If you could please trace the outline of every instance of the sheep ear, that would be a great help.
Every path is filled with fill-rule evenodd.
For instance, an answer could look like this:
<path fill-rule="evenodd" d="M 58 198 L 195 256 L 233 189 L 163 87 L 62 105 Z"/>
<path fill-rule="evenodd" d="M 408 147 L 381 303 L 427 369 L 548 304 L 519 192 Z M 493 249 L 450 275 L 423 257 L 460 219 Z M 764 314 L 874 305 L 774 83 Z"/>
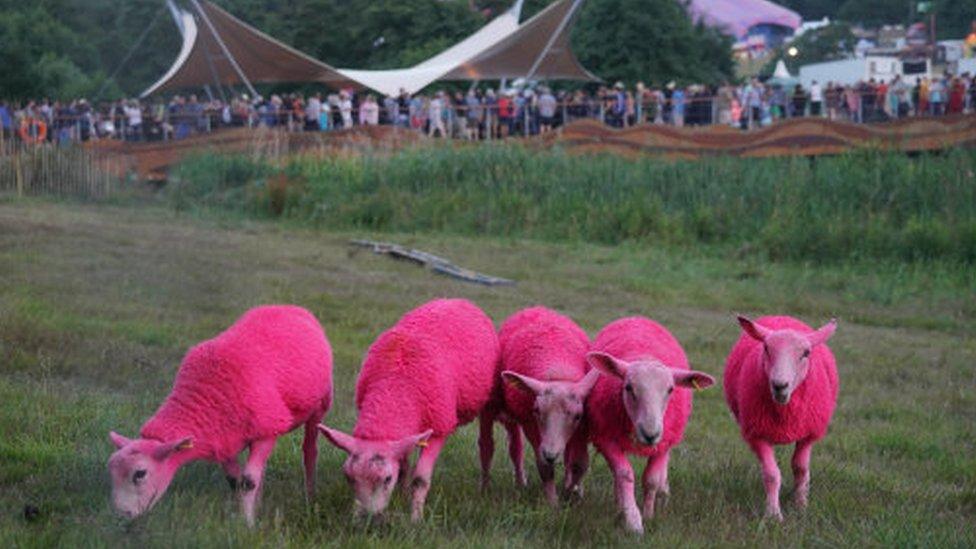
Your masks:
<path fill-rule="evenodd" d="M 109 436 L 112 443 L 116 448 L 116 449 L 120 449 L 130 444 L 133 441 L 113 431 L 110 431 Z"/>
<path fill-rule="evenodd" d="M 357 446 L 357 443 L 355 438 L 340 431 L 329 428 L 323 424 L 318 424 L 317 427 L 320 432 L 334 445 L 340 449 L 350 454 L 354 453 Z"/>
<path fill-rule="evenodd" d="M 811 347 L 825 343 L 829 339 L 830 339 L 835 332 L 837 325 L 836 319 L 832 319 L 831 321 L 814 332 L 807 335 L 807 339 L 811 346 Z"/>
<path fill-rule="evenodd" d="M 172 442 L 164 444 L 158 448 L 153 453 L 153 457 L 158 460 L 165 460 L 173 454 L 179 452 L 187 450 L 193 447 L 193 437 L 185 437 L 185 438 Z"/>
<path fill-rule="evenodd" d="M 673 377 L 676 385 L 680 387 L 692 389 L 703 389 L 714 385 L 715 379 L 711 376 L 702 372 L 687 370 L 677 371 L 679 370 L 673 370 Z"/>
<path fill-rule="evenodd" d="M 616 358 L 609 354 L 601 352 L 591 352 L 586 355 L 587 362 L 595 369 L 606 375 L 623 379 L 626 375 L 628 368 L 628 364 Z"/>
<path fill-rule="evenodd" d="M 583 378 L 576 383 L 576 389 L 584 398 L 592 391 L 599 379 L 601 374 L 600 370 L 596 368 L 591 368 Z"/>
<path fill-rule="evenodd" d="M 764 327 L 744 316 L 738 315 L 737 318 L 739 323 L 742 328 L 749 336 L 758 341 L 763 342 L 769 334 L 770 330 Z"/>
<path fill-rule="evenodd" d="M 433 430 L 429 429 L 422 433 L 406 437 L 396 442 L 394 449 L 394 454 L 399 458 L 409 455 L 415 447 L 426 447 L 428 440 L 433 433 Z"/>
<path fill-rule="evenodd" d="M 542 383 L 536 379 L 506 370 L 501 373 L 504 380 L 511 385 L 523 391 L 532 395 L 536 395 L 544 390 Z"/>

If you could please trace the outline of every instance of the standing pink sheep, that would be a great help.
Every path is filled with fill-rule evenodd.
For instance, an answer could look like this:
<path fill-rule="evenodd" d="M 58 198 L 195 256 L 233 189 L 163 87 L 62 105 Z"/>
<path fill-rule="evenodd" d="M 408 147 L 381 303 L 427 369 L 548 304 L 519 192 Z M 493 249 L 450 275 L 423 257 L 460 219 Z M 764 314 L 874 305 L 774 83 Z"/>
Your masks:
<path fill-rule="evenodd" d="M 223 333 L 190 349 L 180 367 L 171 393 L 153 417 L 142 427 L 139 439 L 131 440 L 113 432 L 109 435 L 117 450 L 107 462 L 113 487 L 113 504 L 122 515 L 133 518 L 149 510 L 166 491 L 176 471 L 187 462 L 203 459 L 221 464 L 233 488 L 240 489 L 244 514 L 249 525 L 253 525 L 266 462 L 278 437 L 302 425 L 306 428 L 303 444 L 306 492 L 310 500 L 313 496 L 317 446 L 316 426 L 329 408 L 332 400 L 332 351 L 321 326 L 309 311 L 295 306 L 263 306 L 249 311 Z M 237 456 L 246 448 L 250 450 L 242 473 Z"/>
<path fill-rule="evenodd" d="M 500 331 L 499 340 L 501 350 L 502 376 L 506 382 L 503 391 L 503 414 L 520 425 L 534 449 L 538 471 L 543 482 L 545 496 L 552 506 L 558 503 L 554 478 L 556 461 L 565 453 L 565 487 L 569 493 L 581 491 L 580 483 L 588 467 L 588 444 L 585 429 L 581 428 L 586 398 L 600 375 L 598 370 L 589 370 L 585 357 L 589 349 L 589 337 L 570 319 L 542 306 L 522 310 L 505 321 Z M 482 456 L 483 477 L 487 476 L 491 457 Z M 522 455 L 513 456 L 517 471 L 521 468 Z M 487 436 L 491 436 L 489 421 Z"/>
<path fill-rule="evenodd" d="M 385 510 L 398 478 L 408 479 L 409 455 L 415 446 L 423 447 L 412 476 L 412 517 L 415 522 L 421 519 L 435 463 L 447 438 L 457 427 L 469 422 L 480 414 L 492 394 L 499 352 L 497 335 L 491 321 L 477 306 L 465 300 L 435 300 L 408 313 L 393 327 L 381 335 L 370 347 L 358 379 L 355 400 L 359 415 L 352 437 L 320 424 L 319 429 L 335 445 L 350 454 L 343 468 L 354 489 L 358 513 L 379 514 Z"/>
<path fill-rule="evenodd" d="M 741 316 L 737 318 L 744 331 L 728 358 L 724 378 L 724 390 L 727 403 L 740 426 L 742 436 L 761 462 L 767 500 L 766 515 L 777 520 L 782 520 L 779 498 L 781 475 L 775 459 L 773 445 L 796 443 L 792 464 L 795 482 L 795 504 L 801 508 L 806 507 L 809 490 L 809 464 L 813 444 L 825 436 L 835 408 L 839 385 L 834 356 L 825 343 L 835 333 L 836 321 L 832 321 L 816 331 L 797 319 L 785 316 L 762 317 L 755 322 Z"/>
<path fill-rule="evenodd" d="M 707 374 L 689 370 L 686 355 L 677 340 L 662 325 L 643 317 L 631 317 L 612 322 L 598 334 L 588 359 L 592 366 L 604 373 L 591 393 L 587 405 L 587 420 L 591 440 L 607 461 L 614 475 L 617 502 L 629 531 L 643 533 L 642 517 L 635 500 L 635 476 L 626 454 L 633 454 L 649 458 L 642 477 L 644 489 L 643 514 L 647 519 L 653 517 L 656 497 L 669 495 L 668 466 L 670 450 L 681 442 L 692 408 L 692 393 L 685 389 L 710 387 L 715 380 Z"/>

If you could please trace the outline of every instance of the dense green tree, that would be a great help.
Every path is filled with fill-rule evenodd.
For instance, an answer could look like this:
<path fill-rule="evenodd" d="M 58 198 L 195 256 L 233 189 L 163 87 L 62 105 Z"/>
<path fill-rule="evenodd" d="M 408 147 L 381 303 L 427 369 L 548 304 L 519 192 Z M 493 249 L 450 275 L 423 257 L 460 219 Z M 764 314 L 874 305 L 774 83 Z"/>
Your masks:
<path fill-rule="evenodd" d="M 692 23 L 685 13 L 683 7 L 673 0 L 648 2 L 641 0 L 591 0 L 583 6 L 574 37 L 575 50 L 585 66 L 609 82 L 621 80 L 632 84 L 637 81 L 660 84 L 673 80 L 689 83 L 696 82 L 718 83 L 731 77 L 734 69 L 730 51 L 731 40 L 713 30 Z"/>

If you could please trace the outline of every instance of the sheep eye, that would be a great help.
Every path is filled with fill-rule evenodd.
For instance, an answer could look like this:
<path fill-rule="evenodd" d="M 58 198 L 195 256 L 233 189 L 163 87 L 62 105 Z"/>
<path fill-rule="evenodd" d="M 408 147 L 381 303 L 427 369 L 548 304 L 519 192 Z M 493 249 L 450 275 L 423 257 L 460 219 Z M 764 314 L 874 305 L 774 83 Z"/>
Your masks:
<path fill-rule="evenodd" d="M 385 485 L 389 485 L 392 481 L 393 478 L 392 475 L 387 475 L 389 476 L 385 477 L 384 482 Z"/>
<path fill-rule="evenodd" d="M 625 386 L 625 390 L 632 395 L 633 395 L 634 391 L 632 384 L 628 383 Z"/>
<path fill-rule="evenodd" d="M 137 470 L 133 475 L 132 482 L 137 485 L 143 481 L 147 474 L 147 470 Z"/>
<path fill-rule="evenodd" d="M 669 387 L 667 391 L 667 395 L 671 395 L 673 393 L 674 387 L 672 386 L 673 387 Z"/>
<path fill-rule="evenodd" d="M 808 358 L 810 354 L 810 350 L 808 349 L 806 349 L 802 354 L 802 358 Z"/>
<path fill-rule="evenodd" d="M 578 422 L 581 420 L 582 416 L 582 414 L 578 413 L 573 416 L 574 421 Z"/>

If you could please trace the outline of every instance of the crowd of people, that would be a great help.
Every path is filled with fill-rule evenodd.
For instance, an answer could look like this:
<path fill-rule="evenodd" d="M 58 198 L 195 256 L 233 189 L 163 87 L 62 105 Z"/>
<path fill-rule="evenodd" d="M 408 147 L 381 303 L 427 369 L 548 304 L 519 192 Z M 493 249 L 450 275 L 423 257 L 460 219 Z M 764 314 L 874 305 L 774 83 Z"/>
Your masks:
<path fill-rule="evenodd" d="M 167 101 L 146 102 L 123 100 L 93 105 L 83 99 L 68 102 L 43 100 L 18 104 L 0 102 L 0 119 L 4 137 L 58 143 L 109 138 L 143 141 L 178 139 L 227 127 L 275 127 L 295 131 L 327 131 L 357 126 L 394 125 L 435 136 L 475 140 L 544 134 L 575 119 L 595 118 L 617 128 L 646 123 L 680 126 L 727 125 L 747 130 L 770 125 L 780 119 L 809 116 L 856 122 L 878 122 L 912 116 L 936 116 L 976 111 L 976 77 L 967 74 L 909 80 L 896 77 L 888 82 L 869 80 L 850 86 L 813 82 L 809 89 L 798 84 L 764 83 L 755 78 L 740 85 L 708 86 L 703 85 L 648 87 L 641 83 L 630 89 L 620 83 L 591 90 L 555 91 L 545 86 L 502 90 L 473 88 L 465 92 L 440 92 L 380 98 L 370 92 L 343 91 L 327 95 L 273 94 L 266 98 L 243 95 L 227 101 L 216 98 L 201 100 L 197 95 L 175 96 Z"/>

